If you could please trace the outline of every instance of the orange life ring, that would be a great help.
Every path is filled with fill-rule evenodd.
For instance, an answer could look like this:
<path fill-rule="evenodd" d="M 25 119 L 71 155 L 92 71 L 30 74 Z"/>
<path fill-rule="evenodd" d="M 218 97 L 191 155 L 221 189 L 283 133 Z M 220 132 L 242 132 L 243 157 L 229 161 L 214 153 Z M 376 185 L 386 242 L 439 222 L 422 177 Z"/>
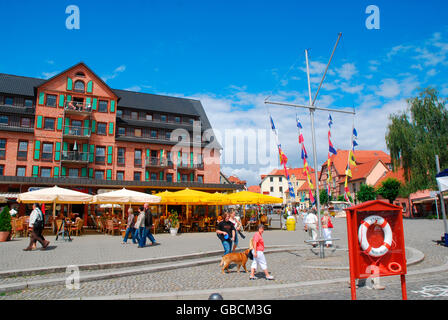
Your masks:
<path fill-rule="evenodd" d="M 402 271 L 402 268 L 400 264 L 396 262 L 392 262 L 388 264 L 388 269 L 392 272 L 398 273 Z"/>

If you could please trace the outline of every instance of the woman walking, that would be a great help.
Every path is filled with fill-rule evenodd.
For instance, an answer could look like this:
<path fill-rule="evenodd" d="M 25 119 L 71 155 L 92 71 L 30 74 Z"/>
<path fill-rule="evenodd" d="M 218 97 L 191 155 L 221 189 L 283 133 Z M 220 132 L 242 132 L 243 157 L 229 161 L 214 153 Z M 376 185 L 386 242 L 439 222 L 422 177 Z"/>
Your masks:
<path fill-rule="evenodd" d="M 145 218 L 145 216 L 144 208 L 140 207 L 138 212 L 139 212 L 137 220 L 135 224 L 135 227 L 138 231 L 139 240 L 138 243 L 138 248 L 142 248 L 145 246 L 146 240 Z"/>
<path fill-rule="evenodd" d="M 235 210 L 231 209 L 233 210 L 231 211 L 229 221 L 233 223 L 235 230 L 235 238 L 233 247 L 232 251 L 233 253 L 238 245 L 238 232 L 240 232 L 241 228 L 242 225 L 240 220 L 236 219 L 236 214 Z"/>
<path fill-rule="evenodd" d="M 263 224 L 259 224 L 257 230 L 258 230 L 253 237 L 251 241 L 252 241 L 253 247 L 252 252 L 253 256 L 253 260 L 251 268 L 250 280 L 256 280 L 255 274 L 258 264 L 264 272 L 267 280 L 272 280 L 275 278 L 269 274 L 267 267 L 267 263 L 264 254 L 264 241 L 262 235 L 264 231 L 264 227 Z"/>
<path fill-rule="evenodd" d="M 128 213 L 127 227 L 125 235 L 123 240 L 123 244 L 126 244 L 129 236 L 129 234 L 131 234 L 133 243 L 136 244 L 138 239 L 137 231 L 135 228 L 135 224 L 133 210 L 132 208 L 129 208 Z"/>
<path fill-rule="evenodd" d="M 331 235 L 333 226 L 331 219 L 328 213 L 328 211 L 325 211 L 323 217 L 321 218 L 323 235 L 325 240 L 330 239 L 331 239 Z M 326 241 L 325 244 L 327 248 L 331 246 L 332 246 L 332 241 Z"/>
<path fill-rule="evenodd" d="M 223 221 L 222 221 L 218 224 L 216 232 L 218 237 L 221 241 L 224 249 L 224 255 L 225 255 L 231 252 L 232 246 L 232 241 L 234 241 L 236 231 L 233 223 L 229 221 L 230 217 L 229 213 L 225 212 L 223 215 Z"/>

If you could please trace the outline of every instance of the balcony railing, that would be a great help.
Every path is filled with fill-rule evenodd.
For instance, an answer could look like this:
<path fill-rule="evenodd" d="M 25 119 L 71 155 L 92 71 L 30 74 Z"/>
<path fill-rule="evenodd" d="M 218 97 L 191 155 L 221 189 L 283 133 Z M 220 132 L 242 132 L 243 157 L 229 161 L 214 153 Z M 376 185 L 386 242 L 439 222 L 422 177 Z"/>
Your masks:
<path fill-rule="evenodd" d="M 72 101 L 67 101 L 65 104 L 64 108 L 66 112 L 71 112 L 78 113 L 82 112 L 87 113 L 91 113 L 92 111 L 92 104 L 85 104 L 80 102 Z"/>
<path fill-rule="evenodd" d="M 61 160 L 65 162 L 73 162 L 77 163 L 88 162 L 89 160 L 89 153 L 85 152 L 71 151 L 63 151 Z"/>
<path fill-rule="evenodd" d="M 170 160 L 165 159 L 161 159 L 157 157 L 150 157 L 150 158 L 145 160 L 145 163 L 146 167 L 162 167 L 164 168 L 173 167 L 173 162 Z"/>
<path fill-rule="evenodd" d="M 63 135 L 66 136 L 71 136 L 79 138 L 88 138 L 91 136 L 91 132 L 90 128 L 86 127 L 72 126 L 65 126 Z"/>

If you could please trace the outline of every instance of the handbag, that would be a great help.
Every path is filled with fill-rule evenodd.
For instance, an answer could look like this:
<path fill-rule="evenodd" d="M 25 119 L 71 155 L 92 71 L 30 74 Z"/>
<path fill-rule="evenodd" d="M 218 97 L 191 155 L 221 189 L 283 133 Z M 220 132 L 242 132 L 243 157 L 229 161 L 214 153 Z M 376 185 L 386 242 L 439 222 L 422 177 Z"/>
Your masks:
<path fill-rule="evenodd" d="M 328 228 L 333 228 L 334 227 L 330 218 L 328 220 Z"/>
<path fill-rule="evenodd" d="M 252 250 L 250 250 L 248 254 L 248 258 L 251 260 L 253 260 L 254 257 L 253 256 Z"/>

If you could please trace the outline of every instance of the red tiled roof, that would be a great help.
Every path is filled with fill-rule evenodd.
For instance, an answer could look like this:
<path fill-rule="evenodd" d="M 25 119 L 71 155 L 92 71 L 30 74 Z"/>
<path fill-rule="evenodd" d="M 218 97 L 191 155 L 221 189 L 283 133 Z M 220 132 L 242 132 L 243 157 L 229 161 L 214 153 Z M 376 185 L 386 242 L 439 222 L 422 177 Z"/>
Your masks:
<path fill-rule="evenodd" d="M 244 180 L 240 180 L 238 177 L 234 176 L 229 176 L 228 179 L 231 183 L 238 184 L 246 184 L 246 181 Z"/>
<path fill-rule="evenodd" d="M 262 192 L 261 191 L 261 190 L 260 186 L 254 185 L 253 186 L 249 186 L 248 189 L 248 191 L 258 193 Z"/>
<path fill-rule="evenodd" d="M 351 168 L 352 176 L 350 179 L 352 181 L 361 179 L 369 177 L 368 176 L 378 163 L 381 161 L 377 159 L 369 162 L 358 165 L 352 169 Z"/>
<path fill-rule="evenodd" d="M 404 176 L 404 169 L 402 168 L 397 169 L 399 170 L 394 171 L 390 171 L 386 173 L 383 177 L 378 180 L 374 187 L 376 188 L 380 187 L 382 182 L 389 178 L 394 178 L 404 184 L 406 183 Z"/>
<path fill-rule="evenodd" d="M 287 168 L 288 172 L 288 173 L 291 177 L 293 174 L 296 178 L 297 179 L 304 179 L 306 178 L 306 174 L 304 173 L 303 168 Z M 285 174 L 284 169 L 273 169 L 269 174 L 265 175 L 261 175 L 261 176 L 262 181 L 265 177 L 270 176 L 285 176 Z M 310 167 L 310 173 L 314 173 L 314 169 Z"/>
<path fill-rule="evenodd" d="M 355 150 L 354 153 L 355 158 L 358 165 L 370 162 L 376 160 L 380 160 L 386 165 L 391 163 L 391 157 L 383 151 L 379 150 Z M 336 171 L 338 175 L 343 176 L 345 175 L 345 171 L 347 164 L 348 160 L 348 156 L 349 150 L 337 150 L 337 155 L 331 155 L 331 161 L 334 166 Z M 327 167 L 327 162 L 326 160 L 322 167 Z"/>

